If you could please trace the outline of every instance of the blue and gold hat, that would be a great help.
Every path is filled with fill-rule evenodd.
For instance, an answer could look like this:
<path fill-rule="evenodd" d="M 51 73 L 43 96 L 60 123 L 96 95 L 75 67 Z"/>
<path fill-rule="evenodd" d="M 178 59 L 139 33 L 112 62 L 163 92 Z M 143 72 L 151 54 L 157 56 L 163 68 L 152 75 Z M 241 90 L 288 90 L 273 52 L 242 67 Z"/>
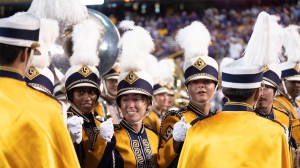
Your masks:
<path fill-rule="evenodd" d="M 103 29 L 92 20 L 88 19 L 74 26 L 72 34 L 73 48 L 73 54 L 70 59 L 71 67 L 67 71 L 65 75 L 66 80 L 65 81 L 65 88 L 67 93 L 72 89 L 78 87 L 93 87 L 99 90 L 100 78 L 98 69 L 96 67 L 99 63 L 99 59 L 97 53 L 98 43 Z"/>
<path fill-rule="evenodd" d="M 34 50 L 39 52 L 35 52 L 36 55 L 40 55 L 41 52 L 48 52 L 48 50 L 42 48 L 49 46 L 45 46 L 44 41 L 52 37 L 54 32 L 57 34 L 59 33 L 55 31 L 58 29 L 56 25 L 58 24 L 55 20 L 47 19 L 40 19 L 36 17 L 25 12 L 19 12 L 12 16 L 7 18 L 0 19 L 0 43 L 16 46 L 24 47 L 28 47 L 34 49 L 31 53 L 32 55 Z M 47 55 L 46 53 L 41 55 Z"/>
<path fill-rule="evenodd" d="M 175 64 L 173 60 L 171 59 L 163 59 L 158 62 L 158 67 L 156 67 L 159 71 L 155 84 L 153 88 L 153 95 L 157 95 L 163 93 L 172 94 L 170 95 L 174 94 L 173 90 L 174 86 L 174 76 L 173 76 L 175 69 Z"/>
<path fill-rule="evenodd" d="M 120 71 L 119 64 L 117 61 L 113 66 L 107 73 L 102 76 L 102 77 L 104 80 L 109 79 L 118 79 L 119 75 L 120 75 Z"/>
<path fill-rule="evenodd" d="M 263 80 L 266 86 L 267 85 L 271 86 L 275 88 L 277 88 L 278 87 L 281 80 L 280 81 L 281 73 L 281 68 L 280 70 L 279 64 L 270 64 L 272 65 L 268 65 L 264 66 L 263 73 Z"/>
<path fill-rule="evenodd" d="M 177 43 L 184 49 L 185 62 L 183 68 L 184 72 L 185 84 L 187 85 L 190 81 L 200 79 L 209 79 L 218 82 L 218 65 L 216 61 L 212 58 L 208 56 L 208 48 L 211 41 L 211 37 L 209 32 L 206 27 L 202 23 L 198 21 L 194 21 L 192 24 L 182 29 L 177 33 L 176 38 Z"/>
<path fill-rule="evenodd" d="M 285 33 L 285 36 L 283 44 L 285 48 L 285 55 L 286 53 L 288 59 L 287 62 L 284 62 L 280 64 L 281 70 L 282 70 L 282 74 L 281 78 L 283 78 L 285 80 L 296 81 L 300 81 L 300 36 L 298 32 L 300 28 L 300 27 L 295 25 L 291 25 L 284 29 Z"/>
<path fill-rule="evenodd" d="M 274 19 L 270 15 L 265 12 L 261 12 L 258 16 L 257 20 L 254 27 L 253 32 L 247 46 L 244 57 L 237 60 L 222 67 L 222 87 L 238 89 L 253 89 L 261 87 L 263 79 L 263 66 L 272 64 L 276 64 L 278 61 L 278 53 L 280 53 L 282 44 L 282 29 Z M 271 83 L 271 80 L 277 83 L 278 81 L 273 77 L 269 80 Z M 270 70 L 265 72 L 271 72 Z"/>
<path fill-rule="evenodd" d="M 25 80 L 27 84 L 31 86 L 37 90 L 41 91 L 50 95 L 53 95 L 54 83 L 54 76 L 52 72 L 48 67 L 42 68 L 31 66 L 27 72 L 25 76 Z"/>
<path fill-rule="evenodd" d="M 150 33 L 143 28 L 139 26 L 134 26 L 131 31 L 126 31 L 123 35 L 120 41 L 120 45 L 122 49 L 120 60 L 120 68 L 121 72 L 119 77 L 118 84 L 117 102 L 121 95 L 132 93 L 143 94 L 147 96 L 151 99 L 153 92 L 153 80 L 151 76 L 145 71 L 146 63 L 146 58 L 153 49 L 154 48 L 154 44 L 150 35 Z"/>
<path fill-rule="evenodd" d="M 58 22 L 53 20 L 43 19 L 41 19 L 41 28 L 44 29 L 40 31 L 39 38 L 39 42 L 40 46 L 38 49 L 39 51 L 36 56 L 36 52 L 33 53 L 32 60 L 27 64 L 29 64 L 29 68 L 26 72 L 25 76 L 25 80 L 27 84 L 38 90 L 53 96 L 54 82 L 54 75 L 52 71 L 48 68 L 50 64 L 50 58 L 49 51 L 51 46 L 54 45 L 57 38 L 59 34 L 59 29 Z"/>

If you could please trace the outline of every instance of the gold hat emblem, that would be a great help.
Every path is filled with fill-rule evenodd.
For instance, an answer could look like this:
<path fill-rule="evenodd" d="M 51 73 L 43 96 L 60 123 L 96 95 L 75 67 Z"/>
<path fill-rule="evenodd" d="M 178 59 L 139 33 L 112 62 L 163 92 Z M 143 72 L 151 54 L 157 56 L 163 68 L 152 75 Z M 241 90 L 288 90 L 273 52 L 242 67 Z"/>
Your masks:
<path fill-rule="evenodd" d="M 140 78 L 135 74 L 135 73 L 131 71 L 125 78 L 124 80 L 130 84 L 132 84 Z"/>
<path fill-rule="evenodd" d="M 31 80 L 38 76 L 40 74 L 36 68 L 32 66 L 31 66 L 28 71 L 26 75 L 27 78 Z"/>
<path fill-rule="evenodd" d="M 270 70 L 268 66 L 266 64 L 263 68 L 263 73 L 268 72 L 266 71 Z"/>
<path fill-rule="evenodd" d="M 296 73 L 300 73 L 300 63 L 297 63 L 294 69 L 298 72 Z"/>
<path fill-rule="evenodd" d="M 92 74 L 92 70 L 87 66 L 85 65 L 81 67 L 81 69 L 77 72 L 79 73 L 85 77 L 90 76 L 88 75 Z"/>
<path fill-rule="evenodd" d="M 208 64 L 204 63 L 206 62 L 204 61 L 200 58 L 192 65 L 199 70 L 201 70 Z"/>

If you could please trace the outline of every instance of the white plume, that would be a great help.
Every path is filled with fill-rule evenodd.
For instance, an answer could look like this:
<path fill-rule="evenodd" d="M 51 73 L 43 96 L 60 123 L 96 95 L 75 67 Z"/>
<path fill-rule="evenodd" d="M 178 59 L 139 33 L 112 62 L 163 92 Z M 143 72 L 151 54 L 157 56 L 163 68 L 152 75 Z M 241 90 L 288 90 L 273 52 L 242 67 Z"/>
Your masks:
<path fill-rule="evenodd" d="M 51 46 L 54 45 L 55 41 L 59 34 L 59 29 L 58 22 L 54 20 L 48 19 L 41 19 L 40 33 L 39 36 L 39 42 L 41 46 L 38 49 L 41 55 L 34 55 L 32 59 L 31 65 L 39 68 L 43 68 L 49 66 L 50 64 L 50 58 L 49 51 Z"/>
<path fill-rule="evenodd" d="M 194 57 L 203 56 L 207 56 L 208 54 L 208 48 L 211 41 L 211 37 L 209 32 L 205 25 L 202 23 L 198 21 L 193 21 L 192 24 L 178 31 L 177 35 L 176 36 L 176 40 L 180 47 L 184 49 L 184 51 L 185 59 Z"/>
<path fill-rule="evenodd" d="M 121 30 L 125 31 L 130 30 L 134 28 L 135 22 L 131 20 L 124 20 L 120 22 L 119 27 Z"/>
<path fill-rule="evenodd" d="M 133 31 L 128 31 L 124 33 L 121 39 L 120 38 L 119 46 L 122 49 L 120 57 L 120 68 L 121 72 L 137 71 L 144 70 L 146 65 L 144 60 L 148 55 L 154 48 L 154 43 L 151 38 L 150 33 L 143 28 L 139 26 L 135 26 L 132 30 Z"/>
<path fill-rule="evenodd" d="M 70 59 L 70 64 L 73 65 L 81 65 L 98 66 L 99 62 L 100 61 L 98 56 L 97 55 L 98 44 L 103 32 L 103 28 L 99 26 L 96 22 L 91 19 L 88 19 L 74 26 L 73 33 L 72 32 L 73 48 L 73 54 Z"/>
<path fill-rule="evenodd" d="M 86 6 L 82 4 L 80 0 L 33 0 L 29 9 L 28 12 L 29 13 L 39 18 L 46 18 L 55 19 L 61 22 L 69 24 L 76 24 L 84 20 L 88 17 L 88 14 Z"/>
<path fill-rule="evenodd" d="M 256 22 L 254 26 L 253 32 L 249 41 L 246 48 L 244 57 L 243 59 L 248 63 L 254 65 L 261 66 L 270 64 L 279 63 L 279 59 L 278 57 L 281 51 L 283 42 L 283 31 L 282 27 L 278 24 L 276 18 L 271 16 L 267 13 L 265 12 L 261 12 L 258 16 Z"/>
<path fill-rule="evenodd" d="M 155 83 L 158 79 L 161 71 L 160 70 L 158 66 L 158 62 L 157 58 L 153 55 L 152 54 L 148 54 L 145 58 L 145 61 L 147 65 L 145 67 L 145 72 L 147 72 L 152 78 L 154 82 Z"/>
<path fill-rule="evenodd" d="M 284 29 L 285 33 L 284 44 L 286 54 L 288 58 L 287 62 L 299 62 L 300 60 L 300 38 L 299 31 L 300 27 L 296 25 L 290 25 Z"/>
<path fill-rule="evenodd" d="M 170 59 L 164 59 L 160 61 L 159 62 L 159 71 L 161 72 L 160 75 L 160 80 L 163 84 L 167 85 L 169 84 L 173 84 L 174 80 L 174 76 L 173 76 L 175 69 L 175 65 L 174 60 Z"/>

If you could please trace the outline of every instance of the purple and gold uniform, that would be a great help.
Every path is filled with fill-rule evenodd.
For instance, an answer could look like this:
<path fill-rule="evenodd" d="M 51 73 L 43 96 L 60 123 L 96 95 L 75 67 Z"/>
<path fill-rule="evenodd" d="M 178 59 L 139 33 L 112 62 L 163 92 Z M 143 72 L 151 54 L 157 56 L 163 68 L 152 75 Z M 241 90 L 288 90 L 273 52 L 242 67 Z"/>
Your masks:
<path fill-rule="evenodd" d="M 300 141 L 300 126 L 299 128 L 300 123 L 299 119 L 297 117 L 297 110 L 300 104 L 298 100 L 297 100 L 294 102 L 293 103 L 290 101 L 285 97 L 281 95 L 276 97 L 276 99 L 281 103 L 279 103 L 276 101 L 273 102 L 274 106 L 279 108 L 284 109 L 281 104 L 282 104 L 291 111 L 292 125 L 292 130 L 291 137 L 292 135 L 291 140 L 293 147 L 296 147 Z M 295 107 L 296 106 L 298 107 Z"/>
<path fill-rule="evenodd" d="M 198 118 L 202 118 L 206 115 L 201 110 L 197 109 L 194 105 L 190 103 L 187 107 L 177 111 L 169 111 L 165 116 L 162 122 L 160 133 L 161 135 L 159 152 L 158 163 L 163 167 L 175 166 L 176 167 L 178 161 L 179 155 L 179 153 L 174 152 L 173 143 L 173 136 L 172 136 L 174 124 L 179 121 L 180 121 L 181 117 L 185 117 L 187 123 L 191 123 L 194 120 Z M 211 111 L 210 114 L 212 114 Z"/>
<path fill-rule="evenodd" d="M 99 128 L 101 123 L 96 118 L 98 115 L 97 107 L 96 109 L 87 115 L 84 115 L 79 112 L 78 108 L 72 104 L 68 110 L 68 118 L 73 116 L 75 115 L 83 118 L 84 122 L 82 126 L 83 127 L 82 134 L 82 140 L 80 144 L 73 143 L 77 154 L 78 158 L 82 167 L 97 167 L 100 160 L 100 144 L 101 138 L 99 134 Z"/>
<path fill-rule="evenodd" d="M 178 167 L 221 167 L 290 167 L 290 160 L 288 142 L 282 126 L 271 120 L 258 116 L 249 105 L 242 103 L 228 102 L 230 103 L 226 103 L 222 111 L 215 114 L 214 116 L 206 118 L 197 122 L 189 129 L 181 152 Z M 226 125 L 222 124 L 226 121 Z M 263 147 L 264 152 L 261 152 Z"/>
<path fill-rule="evenodd" d="M 61 108 L 58 102 L 54 99 L 26 85 L 21 73 L 14 69 L 6 67 L 0 67 L 0 104 L 1 122 L 0 126 L 1 130 L 0 137 L 0 144 L 1 148 L 0 153 L 0 167 L 79 167 L 78 161 L 69 135 L 61 114 Z M 22 145 L 21 150 L 15 148 Z M 31 139 L 30 142 L 26 140 Z"/>
<path fill-rule="evenodd" d="M 144 124 L 149 128 L 153 130 L 157 133 L 159 133 L 160 132 L 161 122 L 162 117 L 163 119 L 164 114 L 160 115 L 155 112 L 156 111 L 151 111 L 148 116 L 145 117 L 143 121 Z"/>
<path fill-rule="evenodd" d="M 140 132 L 138 132 L 132 127 L 124 120 L 118 125 L 115 125 L 115 132 L 111 142 L 107 142 L 101 139 L 101 154 L 102 152 L 101 160 L 99 166 L 102 167 L 129 167 L 127 168 L 136 167 L 158 167 L 157 163 L 158 147 L 159 140 L 157 135 L 151 130 L 144 126 L 142 128 Z"/>

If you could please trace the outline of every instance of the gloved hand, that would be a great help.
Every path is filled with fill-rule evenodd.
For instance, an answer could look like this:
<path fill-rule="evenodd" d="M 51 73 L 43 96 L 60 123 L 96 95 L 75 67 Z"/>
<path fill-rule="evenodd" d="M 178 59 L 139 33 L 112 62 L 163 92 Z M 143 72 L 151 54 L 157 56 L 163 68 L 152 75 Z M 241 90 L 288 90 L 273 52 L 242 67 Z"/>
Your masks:
<path fill-rule="evenodd" d="M 112 120 L 114 119 L 110 118 L 108 119 L 102 123 L 101 122 L 100 129 L 100 134 L 103 139 L 107 142 L 110 142 L 113 136 L 114 132 L 114 128 Z"/>
<path fill-rule="evenodd" d="M 176 123 L 175 123 L 173 131 L 173 137 L 175 141 L 179 142 L 183 142 L 185 138 L 187 130 L 191 127 L 191 125 L 186 123 L 185 118 L 186 117 L 182 117 L 180 121 Z"/>
<path fill-rule="evenodd" d="M 84 122 L 82 117 L 74 116 L 73 116 L 67 119 L 67 127 L 70 133 L 71 137 L 71 138 L 74 144 L 76 142 L 78 145 L 82 140 L 82 125 Z"/>

